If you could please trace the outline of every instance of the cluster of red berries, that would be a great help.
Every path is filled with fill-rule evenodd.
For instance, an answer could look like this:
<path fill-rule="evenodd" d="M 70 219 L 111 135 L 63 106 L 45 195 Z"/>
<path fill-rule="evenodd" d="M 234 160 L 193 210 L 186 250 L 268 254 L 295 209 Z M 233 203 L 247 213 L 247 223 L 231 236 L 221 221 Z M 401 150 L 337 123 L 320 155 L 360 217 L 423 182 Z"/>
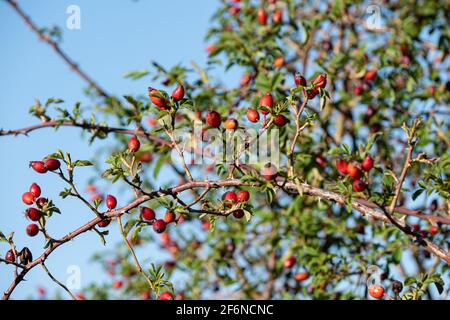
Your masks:
<path fill-rule="evenodd" d="M 250 198 L 250 193 L 246 190 L 241 190 L 236 194 L 235 192 L 231 191 L 226 192 L 223 196 L 223 201 L 225 202 L 225 206 L 229 207 L 230 208 L 238 204 L 239 203 L 243 203 L 247 202 Z M 233 211 L 233 216 L 238 219 L 241 219 L 244 215 L 244 210 L 240 209 L 239 209 Z"/>
<path fill-rule="evenodd" d="M 362 179 L 363 171 L 368 172 L 373 168 L 374 164 L 374 159 L 369 155 L 367 155 L 360 164 L 354 163 L 348 163 L 346 160 L 340 159 L 336 161 L 336 168 L 341 174 L 350 176 L 354 180 L 353 185 L 353 190 L 356 192 L 362 192 L 367 188 L 366 183 Z"/>
<path fill-rule="evenodd" d="M 353 93 L 356 95 L 360 95 L 364 92 L 369 90 L 371 86 L 370 83 L 371 82 L 375 80 L 377 76 L 377 71 L 375 70 L 367 70 L 362 79 L 359 80 L 356 84 L 353 89 Z"/>
<path fill-rule="evenodd" d="M 165 111 L 170 110 L 172 105 L 177 102 L 178 102 L 183 99 L 185 93 L 183 85 L 179 84 L 174 90 L 171 97 L 172 101 L 165 96 L 162 92 L 156 89 L 149 87 L 148 89 L 149 97 L 152 103 L 157 106 L 160 110 Z"/>
<path fill-rule="evenodd" d="M 312 88 L 305 89 L 304 92 L 305 97 L 306 97 L 310 100 L 314 99 L 319 93 L 320 89 L 324 89 L 326 87 L 327 81 L 327 75 L 325 74 L 319 74 L 315 79 L 311 81 Z M 296 87 L 300 86 L 305 87 L 307 86 L 307 82 L 305 78 L 297 72 L 294 76 L 294 80 Z"/>
<path fill-rule="evenodd" d="M 43 215 L 41 210 L 43 209 L 48 202 L 48 199 L 40 197 L 41 193 L 41 188 L 37 183 L 33 183 L 30 187 L 29 190 L 22 195 L 22 199 L 23 203 L 30 206 L 35 204 L 37 208 L 33 207 L 26 209 L 26 217 L 30 220 L 35 222 L 40 220 Z M 37 224 L 31 224 L 27 226 L 26 231 L 27 234 L 32 237 L 37 235 L 39 231 L 39 228 Z"/>
<path fill-rule="evenodd" d="M 267 12 L 264 8 L 259 8 L 257 12 L 257 16 L 256 17 L 259 25 L 263 26 L 267 25 L 269 18 L 269 16 Z M 276 9 L 273 13 L 272 17 L 272 21 L 274 25 L 277 25 L 282 23 L 283 17 L 283 13 L 281 9 Z M 232 0 L 232 1 L 235 5 L 229 6 L 231 7 L 227 10 L 229 11 L 230 15 L 234 16 L 238 15 L 241 11 L 241 8 L 235 4 L 241 3 L 240 2 L 240 0 Z M 269 0 L 269 4 L 275 4 L 276 0 Z"/>
<path fill-rule="evenodd" d="M 421 236 L 425 238 L 426 237 L 429 235 L 431 235 L 433 236 L 439 233 L 439 227 L 436 225 L 430 225 L 428 228 L 428 230 L 425 230 L 421 229 L 419 224 L 412 224 L 412 227 L 414 231 L 418 232 Z"/>
<path fill-rule="evenodd" d="M 46 173 L 49 169 L 51 171 L 55 171 L 59 169 L 61 165 L 59 159 L 49 158 L 44 161 L 31 161 L 30 163 L 30 167 L 31 167 L 37 172 L 41 174 L 42 174 Z"/>
<path fill-rule="evenodd" d="M 142 219 L 151 223 L 152 223 L 153 229 L 154 231 L 158 233 L 162 233 L 166 230 L 167 224 L 172 223 L 176 221 L 176 214 L 172 211 L 168 210 L 165 214 L 163 219 L 156 219 L 156 215 L 153 209 L 146 207 L 142 207 L 141 210 L 141 215 Z"/>

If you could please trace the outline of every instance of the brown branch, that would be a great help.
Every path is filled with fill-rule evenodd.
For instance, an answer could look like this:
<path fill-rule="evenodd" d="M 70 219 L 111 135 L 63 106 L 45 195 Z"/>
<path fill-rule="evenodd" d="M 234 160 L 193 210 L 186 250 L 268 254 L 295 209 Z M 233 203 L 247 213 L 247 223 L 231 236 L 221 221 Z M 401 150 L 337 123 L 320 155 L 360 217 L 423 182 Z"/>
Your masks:
<path fill-rule="evenodd" d="M 74 71 L 77 74 L 85 81 L 101 96 L 108 98 L 109 94 L 102 88 L 88 75 L 82 70 L 80 68 L 59 46 L 57 42 L 53 41 L 50 37 L 45 35 L 41 29 L 32 21 L 30 17 L 26 15 L 24 11 L 19 6 L 16 1 L 12 0 L 5 0 L 18 15 L 23 19 L 25 23 L 32 31 L 38 35 L 39 39 L 43 40 L 46 43 L 54 50 L 57 55 L 61 57 L 64 62 L 69 65 L 70 69 Z"/>

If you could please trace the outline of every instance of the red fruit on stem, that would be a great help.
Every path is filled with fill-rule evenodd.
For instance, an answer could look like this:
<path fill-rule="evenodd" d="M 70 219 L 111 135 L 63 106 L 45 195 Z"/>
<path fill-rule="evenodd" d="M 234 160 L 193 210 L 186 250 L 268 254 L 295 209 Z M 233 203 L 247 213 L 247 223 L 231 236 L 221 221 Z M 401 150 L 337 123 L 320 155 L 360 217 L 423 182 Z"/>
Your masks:
<path fill-rule="evenodd" d="M 272 95 L 268 92 L 262 97 L 261 97 L 259 106 L 262 107 L 272 108 L 273 106 L 273 100 Z M 261 113 L 265 115 L 269 113 L 269 112 L 265 110 L 261 110 Z"/>
<path fill-rule="evenodd" d="M 37 172 L 42 174 L 47 172 L 48 170 L 43 161 L 32 161 L 30 164 L 31 167 Z"/>
<path fill-rule="evenodd" d="M 284 65 L 285 61 L 283 57 L 279 57 L 274 60 L 273 65 L 276 68 L 280 68 Z"/>
<path fill-rule="evenodd" d="M 128 148 L 132 153 L 137 152 L 140 148 L 140 142 L 136 136 L 134 136 L 129 140 L 128 144 Z"/>
<path fill-rule="evenodd" d="M 166 222 L 164 220 L 160 219 L 159 219 L 155 221 L 154 220 L 153 226 L 153 230 L 158 233 L 161 233 L 165 231 L 166 229 Z"/>
<path fill-rule="evenodd" d="M 215 52 L 216 48 L 217 47 L 213 44 L 209 44 L 206 48 L 205 51 L 209 53 L 207 54 L 211 54 L 210 55 Z"/>
<path fill-rule="evenodd" d="M 313 86 L 316 88 L 325 88 L 325 87 L 327 83 L 327 75 L 325 74 L 321 74 L 315 78 L 312 82 Z"/>
<path fill-rule="evenodd" d="M 106 205 L 108 209 L 113 210 L 117 205 L 117 200 L 114 196 L 110 195 L 107 195 L 106 201 Z"/>
<path fill-rule="evenodd" d="M 22 200 L 24 203 L 28 205 L 32 205 L 34 202 L 36 197 L 35 197 L 33 193 L 29 192 L 25 192 L 22 196 Z"/>
<path fill-rule="evenodd" d="M 339 173 L 344 174 L 344 175 L 348 174 L 348 162 L 344 160 L 337 160 L 336 163 L 336 167 Z"/>
<path fill-rule="evenodd" d="M 165 213 L 164 220 L 166 223 L 170 223 L 175 221 L 176 217 L 175 213 L 171 211 L 168 211 Z"/>
<path fill-rule="evenodd" d="M 413 230 L 417 232 L 420 231 L 420 225 L 418 224 L 412 224 L 412 226 Z"/>
<path fill-rule="evenodd" d="M 117 289 L 121 288 L 123 285 L 123 281 L 121 280 L 117 280 L 113 283 L 112 288 Z"/>
<path fill-rule="evenodd" d="M 359 85 L 355 87 L 354 87 L 353 91 L 355 95 L 359 95 L 358 96 L 362 94 L 363 90 L 363 86 Z"/>
<path fill-rule="evenodd" d="M 325 157 L 322 155 L 320 154 L 316 156 L 315 160 L 318 165 L 322 168 L 325 168 L 327 165 L 327 161 Z"/>
<path fill-rule="evenodd" d="M 283 115 L 279 114 L 274 116 L 273 121 L 276 126 L 280 127 L 284 126 L 287 122 L 288 121 L 286 117 Z"/>
<path fill-rule="evenodd" d="M 39 220 L 41 217 L 41 212 L 35 208 L 28 208 L 26 211 L 26 216 L 32 221 L 39 221 Z"/>
<path fill-rule="evenodd" d="M 257 16 L 258 23 L 261 25 L 266 25 L 267 23 L 267 19 L 268 17 L 266 11 L 262 8 L 261 7 L 258 11 Z"/>
<path fill-rule="evenodd" d="M 27 235 L 31 237 L 33 237 L 37 235 L 39 231 L 39 228 L 37 224 L 31 224 L 27 226 L 26 231 Z"/>
<path fill-rule="evenodd" d="M 38 198 L 36 201 L 36 203 L 39 208 L 43 208 L 48 202 L 48 199 L 46 198 L 40 197 L 42 198 Z"/>
<path fill-rule="evenodd" d="M 428 232 L 432 235 L 436 235 L 439 231 L 439 230 L 438 226 L 432 225 L 431 225 L 428 230 Z"/>
<path fill-rule="evenodd" d="M 250 193 L 246 190 L 240 190 L 237 194 L 236 199 L 237 197 L 237 201 L 242 202 L 246 202 L 248 201 L 250 197 Z"/>
<path fill-rule="evenodd" d="M 250 82 L 252 78 L 251 74 L 245 74 L 241 77 L 240 81 L 240 85 L 243 87 L 247 86 Z"/>
<path fill-rule="evenodd" d="M 369 155 L 367 155 L 362 162 L 361 165 L 362 170 L 366 171 L 370 171 L 373 168 L 374 164 L 374 159 Z"/>
<path fill-rule="evenodd" d="M 282 22 L 283 14 L 282 10 L 276 10 L 273 15 L 272 18 L 273 23 L 276 24 L 280 24 Z"/>
<path fill-rule="evenodd" d="M 216 128 L 220 127 L 221 121 L 221 117 L 219 113 L 215 111 L 211 111 L 207 113 L 206 117 L 206 121 L 209 126 Z"/>
<path fill-rule="evenodd" d="M 319 89 L 315 87 L 315 88 L 306 91 L 307 93 L 307 98 L 310 100 L 314 99 L 319 93 Z"/>
<path fill-rule="evenodd" d="M 376 299 L 381 299 L 384 295 L 385 290 L 384 289 L 382 286 L 378 285 L 371 285 L 368 289 L 369 295 Z"/>
<path fill-rule="evenodd" d="M 146 207 L 142 207 L 141 210 L 141 214 L 143 219 L 147 221 L 151 221 L 155 219 L 155 213 L 153 209 Z"/>
<path fill-rule="evenodd" d="M 173 300 L 173 295 L 169 292 L 164 292 L 159 296 L 159 300 Z"/>
<path fill-rule="evenodd" d="M 259 122 L 260 118 L 258 111 L 257 111 L 253 109 L 248 109 L 247 112 L 247 117 L 249 121 L 254 123 Z"/>
<path fill-rule="evenodd" d="M 307 86 L 307 82 L 305 78 L 299 73 L 297 73 L 299 72 L 295 73 L 294 77 L 294 81 L 296 86 L 303 86 L 303 87 Z"/>
<path fill-rule="evenodd" d="M 5 260 L 9 262 L 14 262 L 16 261 L 16 257 L 13 250 L 11 249 L 8 251 L 7 252 L 5 256 Z"/>
<path fill-rule="evenodd" d="M 300 272 L 296 274 L 295 275 L 294 277 L 296 281 L 301 282 L 307 280 L 309 277 L 309 273 L 305 271 L 306 272 Z"/>
<path fill-rule="evenodd" d="M 58 159 L 50 158 L 45 161 L 45 166 L 46 166 L 48 170 L 53 171 L 58 170 L 60 168 L 61 164 L 59 160 Z"/>
<path fill-rule="evenodd" d="M 348 172 L 348 175 L 352 178 L 356 180 L 362 177 L 362 171 L 354 164 L 348 164 L 347 168 Z"/>
<path fill-rule="evenodd" d="M 364 79 L 367 81 L 373 81 L 377 76 L 377 71 L 375 70 L 370 70 L 366 71 L 366 72 L 364 76 Z"/>
<path fill-rule="evenodd" d="M 36 198 L 40 196 L 41 194 L 41 189 L 39 185 L 35 183 L 33 183 L 30 187 L 29 192 L 31 192 Z"/>
<path fill-rule="evenodd" d="M 229 202 L 231 202 L 233 204 L 237 203 L 237 201 L 238 199 L 236 194 L 232 191 L 227 191 L 223 196 L 223 200 Z M 231 204 L 228 204 L 228 206 L 231 206 Z"/>
<path fill-rule="evenodd" d="M 289 257 L 285 260 L 283 266 L 284 264 L 284 268 L 289 269 L 290 269 L 295 265 L 297 261 L 296 257 L 292 256 Z"/>
<path fill-rule="evenodd" d="M 365 190 L 366 189 L 366 185 L 363 181 L 358 179 L 353 182 L 353 190 L 356 192 L 361 192 Z"/>
<path fill-rule="evenodd" d="M 273 180 L 277 177 L 278 171 L 276 167 L 274 165 L 268 164 L 263 169 L 262 174 L 261 174 L 264 179 L 268 181 Z"/>
<path fill-rule="evenodd" d="M 225 130 L 226 129 L 230 130 L 234 130 L 238 127 L 238 123 L 237 120 L 233 118 L 231 118 L 227 119 L 224 123 Z"/>
<path fill-rule="evenodd" d="M 167 102 L 165 98 L 159 90 L 155 89 L 149 87 L 148 89 L 149 97 L 152 103 L 157 106 L 160 110 L 166 110 L 170 109 L 167 107 Z"/>
<path fill-rule="evenodd" d="M 240 8 L 235 6 L 233 6 L 229 8 L 229 13 L 234 16 L 238 14 L 239 14 L 240 10 Z"/>
<path fill-rule="evenodd" d="M 236 209 L 238 210 L 233 211 L 233 215 L 236 219 L 240 219 L 245 215 L 244 210 L 240 209 Z"/>
<path fill-rule="evenodd" d="M 100 221 L 97 225 L 102 228 L 104 228 L 108 226 L 110 224 L 111 220 L 108 219 Z"/>
<path fill-rule="evenodd" d="M 183 99 L 185 93 L 183 85 L 179 84 L 174 90 L 172 93 L 172 98 L 177 102 Z"/>

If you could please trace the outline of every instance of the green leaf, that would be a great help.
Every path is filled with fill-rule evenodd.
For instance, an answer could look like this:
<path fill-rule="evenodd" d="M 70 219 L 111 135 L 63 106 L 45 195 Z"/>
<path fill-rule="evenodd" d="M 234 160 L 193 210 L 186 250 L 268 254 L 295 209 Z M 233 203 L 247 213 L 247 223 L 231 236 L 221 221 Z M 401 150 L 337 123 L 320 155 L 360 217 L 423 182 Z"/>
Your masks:
<path fill-rule="evenodd" d="M 75 167 L 79 166 L 77 167 L 93 166 L 93 163 L 87 160 L 78 160 L 73 163 L 74 168 Z"/>

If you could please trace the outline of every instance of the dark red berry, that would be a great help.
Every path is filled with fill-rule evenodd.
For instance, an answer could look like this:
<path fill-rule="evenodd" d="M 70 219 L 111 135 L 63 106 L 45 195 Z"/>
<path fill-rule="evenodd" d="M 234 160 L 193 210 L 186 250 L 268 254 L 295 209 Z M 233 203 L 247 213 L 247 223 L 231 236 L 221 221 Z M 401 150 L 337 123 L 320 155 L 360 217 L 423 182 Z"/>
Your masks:
<path fill-rule="evenodd" d="M 183 99 L 185 93 L 183 85 L 181 85 L 181 84 L 177 86 L 172 93 L 172 97 L 174 100 L 175 101 L 179 101 Z"/>
<path fill-rule="evenodd" d="M 235 6 L 233 6 L 229 8 L 229 13 L 234 16 L 235 15 L 239 14 L 240 10 L 240 8 Z"/>
<path fill-rule="evenodd" d="M 353 190 L 356 192 L 361 192 L 365 190 L 366 188 L 366 184 L 361 180 L 355 180 L 353 183 Z"/>
<path fill-rule="evenodd" d="M 108 195 L 106 199 L 106 205 L 108 209 L 113 210 L 117 205 L 117 200 L 114 196 L 110 195 Z"/>
<path fill-rule="evenodd" d="M 369 155 L 367 155 L 364 159 L 361 164 L 361 169 L 365 171 L 369 171 L 373 168 L 374 164 L 374 159 Z"/>
<path fill-rule="evenodd" d="M 140 148 L 140 142 L 136 136 L 134 136 L 129 140 L 128 145 L 128 149 L 132 152 L 137 152 Z"/>
<path fill-rule="evenodd" d="M 43 161 L 32 161 L 30 164 L 31 167 L 37 172 L 42 174 L 47 172 L 48 169 Z"/>
<path fill-rule="evenodd" d="M 244 210 L 240 209 L 233 211 L 233 216 L 237 219 L 241 219 L 244 215 Z"/>
<path fill-rule="evenodd" d="M 151 221 L 155 219 L 155 213 L 153 209 L 146 207 L 142 207 L 141 210 L 141 214 L 143 219 L 147 221 Z"/>
<path fill-rule="evenodd" d="M 40 217 L 41 219 L 42 213 L 40 211 L 35 208 L 28 208 L 26 211 L 26 216 L 32 221 L 39 221 Z"/>
<path fill-rule="evenodd" d="M 439 231 L 439 230 L 438 226 L 432 225 L 431 225 L 428 230 L 428 232 L 432 235 L 436 235 Z"/>
<path fill-rule="evenodd" d="M 267 19 L 268 17 L 266 11 L 262 8 L 261 7 L 258 11 L 257 15 L 258 23 L 261 25 L 266 25 L 267 23 Z"/>
<path fill-rule="evenodd" d="M 307 86 L 307 82 L 305 78 L 299 73 L 297 73 L 299 72 L 295 73 L 294 77 L 295 85 L 297 86 L 301 86 L 305 87 Z"/>
<path fill-rule="evenodd" d="M 282 22 L 283 14 L 282 10 L 277 10 L 273 13 L 272 20 L 274 24 L 280 24 Z"/>
<path fill-rule="evenodd" d="M 412 226 L 413 230 L 417 232 L 420 231 L 420 225 L 418 224 L 412 224 Z"/>
<path fill-rule="evenodd" d="M 104 228 L 108 226 L 110 224 L 111 220 L 110 219 L 106 219 L 104 220 L 103 220 L 99 222 L 98 223 L 97 225 L 102 228 Z"/>
<path fill-rule="evenodd" d="M 29 192 L 31 192 L 36 198 L 40 196 L 41 194 L 41 189 L 39 185 L 35 183 L 33 183 L 30 187 Z"/>
<path fill-rule="evenodd" d="M 159 300 L 173 300 L 173 295 L 169 292 L 164 292 L 159 296 Z"/>
<path fill-rule="evenodd" d="M 221 123 L 221 117 L 219 113 L 215 111 L 211 111 L 207 113 L 206 117 L 206 121 L 209 126 L 216 128 L 220 127 Z"/>
<path fill-rule="evenodd" d="M 158 233 L 161 233 L 165 231 L 166 229 L 166 222 L 164 220 L 160 219 L 159 219 L 155 221 L 154 220 L 153 226 L 153 230 Z"/>
<path fill-rule="evenodd" d="M 247 112 L 247 117 L 249 121 L 254 123 L 259 122 L 260 118 L 258 111 L 257 111 L 253 109 L 248 109 Z"/>
<path fill-rule="evenodd" d="M 58 170 L 60 167 L 60 161 L 58 159 L 50 158 L 46 160 L 45 164 L 48 170 L 53 171 Z"/>
<path fill-rule="evenodd" d="M 287 122 L 287 118 L 283 115 L 279 114 L 274 116 L 273 121 L 276 126 L 280 127 L 284 126 Z"/>
<path fill-rule="evenodd" d="M 250 193 L 246 190 L 240 190 L 237 194 L 237 201 L 242 202 L 246 202 L 248 201 L 250 197 Z"/>
<path fill-rule="evenodd" d="M 284 268 L 289 269 L 290 269 L 295 265 L 297 261 L 296 257 L 292 256 L 289 257 L 285 260 L 283 266 L 284 264 Z"/>
<path fill-rule="evenodd" d="M 43 208 L 48 202 L 48 199 L 46 198 L 40 197 L 42 198 L 38 198 L 36 201 L 36 203 L 39 208 Z"/>
<path fill-rule="evenodd" d="M 369 70 L 365 73 L 364 78 L 367 81 L 373 81 L 377 76 L 377 71 L 375 70 Z"/>
<path fill-rule="evenodd" d="M 266 107 L 271 109 L 273 106 L 273 100 L 272 95 L 268 92 L 262 97 L 261 97 L 259 106 L 262 107 Z M 269 112 L 265 110 L 261 110 L 261 113 L 265 115 L 269 113 Z"/>
<path fill-rule="evenodd" d="M 313 86 L 316 88 L 325 88 L 325 87 L 327 83 L 327 75 L 325 74 L 321 74 L 315 78 L 312 82 Z"/>
<path fill-rule="evenodd" d="M 39 231 L 39 228 L 37 224 L 31 224 L 27 226 L 26 231 L 27 235 L 31 237 L 33 237 L 37 235 Z"/>
<path fill-rule="evenodd" d="M 25 192 L 22 196 L 22 200 L 25 204 L 30 205 L 32 205 L 34 203 L 35 199 L 35 197 L 33 193 L 29 192 Z"/>
<path fill-rule="evenodd" d="M 5 256 L 5 260 L 9 262 L 14 262 L 16 261 L 16 257 L 13 250 L 11 249 L 8 251 L 7 252 Z"/>
<path fill-rule="evenodd" d="M 327 161 L 325 157 L 322 155 L 320 154 L 315 157 L 316 164 L 317 163 L 320 167 L 325 168 L 327 165 Z"/>

